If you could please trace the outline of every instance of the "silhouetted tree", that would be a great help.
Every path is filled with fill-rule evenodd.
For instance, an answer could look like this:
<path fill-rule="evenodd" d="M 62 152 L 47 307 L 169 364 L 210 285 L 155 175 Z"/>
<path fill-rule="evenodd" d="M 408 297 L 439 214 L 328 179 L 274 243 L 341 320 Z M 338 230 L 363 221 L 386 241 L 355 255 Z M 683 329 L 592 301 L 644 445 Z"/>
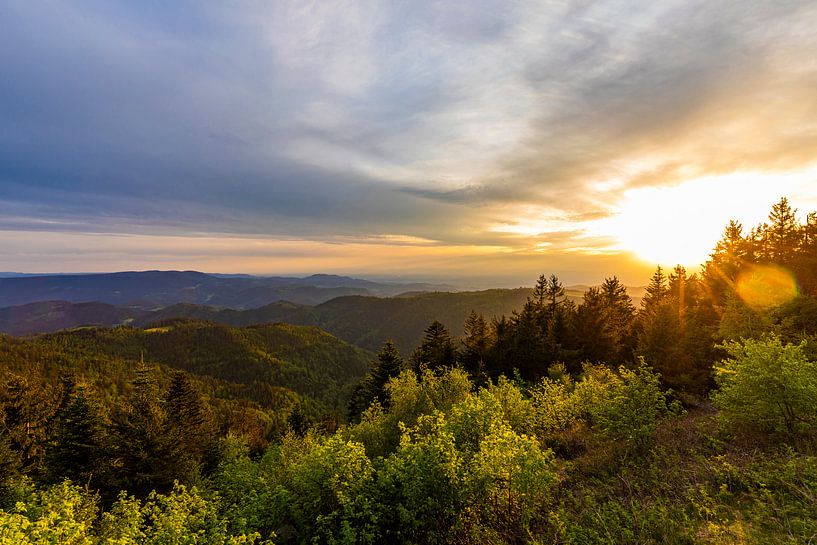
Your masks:
<path fill-rule="evenodd" d="M 458 355 L 450 334 L 446 327 L 440 322 L 436 320 L 425 330 L 423 339 L 421 344 L 412 356 L 412 363 L 415 371 L 419 371 L 420 367 L 424 365 L 433 370 L 439 370 L 456 365 Z"/>
<path fill-rule="evenodd" d="M 463 347 L 461 357 L 462 362 L 465 367 L 480 383 L 484 377 L 486 364 L 493 341 L 490 328 L 484 317 L 480 314 L 472 310 L 464 324 L 464 331 L 465 335 L 462 341 Z"/>

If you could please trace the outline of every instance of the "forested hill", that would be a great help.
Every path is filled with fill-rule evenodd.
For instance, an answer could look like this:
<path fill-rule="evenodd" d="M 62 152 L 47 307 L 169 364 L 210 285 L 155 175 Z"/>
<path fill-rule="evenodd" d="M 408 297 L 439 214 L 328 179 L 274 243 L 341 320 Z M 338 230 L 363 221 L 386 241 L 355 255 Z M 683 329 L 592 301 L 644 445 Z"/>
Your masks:
<path fill-rule="evenodd" d="M 62 301 L 50 301 L 0 309 L 0 331 L 15 335 L 25 335 L 89 325 L 108 325 L 131 324 L 137 326 L 147 326 L 154 322 L 174 318 L 188 318 L 238 326 L 280 322 L 297 325 L 317 326 L 344 340 L 369 350 L 377 350 L 385 340 L 392 339 L 400 350 L 407 353 L 419 345 L 425 328 L 436 319 L 450 326 L 453 335 L 462 336 L 465 319 L 472 310 L 489 318 L 507 315 L 522 307 L 533 291 L 527 288 L 462 292 L 428 292 L 388 298 L 368 296 L 344 296 L 313 306 L 281 301 L 252 309 L 240 310 L 182 303 L 151 311 L 93 303 L 74 304 Z M 566 298 L 579 302 L 582 296 L 581 287 L 566 289 Z"/>
<path fill-rule="evenodd" d="M 463 335 L 463 323 L 472 309 L 488 317 L 506 315 L 521 307 L 531 294 L 531 289 L 519 288 L 510 290 L 502 289 L 454 293 L 440 292 L 420 294 L 407 297 L 384 298 L 357 296 L 339 297 L 314 307 L 305 306 L 282 302 L 247 311 L 222 310 L 188 305 L 178 305 L 142 317 L 136 322 L 144 326 L 159 318 L 188 317 L 235 325 L 246 325 L 269 322 L 281 322 L 317 326 L 344 340 L 370 350 L 377 350 L 385 340 L 391 339 L 402 352 L 409 352 L 419 345 L 425 328 L 435 319 L 451 326 L 452 335 Z"/>
<path fill-rule="evenodd" d="M 202 322 L 178 320 L 147 329 L 125 327 L 113 328 L 83 328 L 24 339 L 0 337 L 0 372 L 7 371 L 29 376 L 36 374 L 54 380 L 63 373 L 74 372 L 86 378 L 112 398 L 125 388 L 135 369 L 143 363 L 167 370 L 178 369 L 198 378 L 213 396 L 229 399 L 242 398 L 258 403 L 262 407 L 288 415 L 299 397 L 315 416 L 327 411 L 344 411 L 352 387 L 368 370 L 371 355 L 316 328 L 281 324 L 271 324 L 240 328 Z"/>

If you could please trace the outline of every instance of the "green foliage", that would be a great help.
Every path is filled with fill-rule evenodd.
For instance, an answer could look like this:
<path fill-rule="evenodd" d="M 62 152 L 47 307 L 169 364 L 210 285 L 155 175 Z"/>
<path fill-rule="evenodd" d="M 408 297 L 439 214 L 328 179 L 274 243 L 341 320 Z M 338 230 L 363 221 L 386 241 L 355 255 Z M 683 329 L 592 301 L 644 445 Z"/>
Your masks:
<path fill-rule="evenodd" d="M 426 328 L 422 341 L 419 346 L 412 355 L 412 365 L 415 371 L 419 372 L 423 366 L 435 370 L 443 370 L 454 366 L 457 362 L 459 358 L 458 352 L 448 329 L 439 321 L 435 320 Z"/>
<path fill-rule="evenodd" d="M 73 379 L 67 379 L 64 384 L 63 400 L 53 418 L 51 435 L 46 447 L 46 458 L 49 476 L 52 482 L 67 478 L 75 482 L 88 482 L 95 472 L 100 461 L 99 452 L 100 447 L 99 434 L 100 421 L 95 407 L 85 387 L 75 383 Z"/>
<path fill-rule="evenodd" d="M 731 356 L 715 366 L 715 376 L 719 389 L 712 394 L 713 401 L 720 410 L 723 421 L 730 425 L 744 426 L 767 432 L 782 431 L 793 434 L 809 431 L 817 419 L 817 363 L 808 359 L 804 353 L 805 343 L 799 345 L 783 344 L 778 337 L 771 335 L 762 339 L 726 342 L 721 347 Z"/>
<path fill-rule="evenodd" d="M 809 543 L 817 533 L 817 472 L 812 431 L 817 420 L 817 368 L 814 359 L 814 298 L 804 294 L 779 307 L 754 314 L 734 295 L 733 280 L 748 263 L 776 262 L 808 279 L 817 239 L 814 215 L 801 227 L 785 200 L 775 206 L 769 223 L 744 236 L 739 224 L 731 224 L 701 279 L 677 266 L 669 276 L 656 270 L 639 314 L 615 277 L 588 291 L 577 307 L 554 275 L 542 275 L 532 296 L 517 314 L 488 321 L 475 311 L 467 318 L 461 346 L 439 322 L 432 323 L 414 359 L 416 371 L 402 371 L 397 348 L 387 343 L 359 386 L 353 406 L 361 421 L 343 427 L 331 414 L 348 401 L 350 388 L 365 372 L 366 354 L 312 328 L 271 325 L 240 330 L 198 322 L 169 321 L 149 329 L 89 329 L 23 340 L 0 338 L 0 488 L 0 543 L 122 544 L 254 543 L 263 538 L 282 543 L 639 543 Z M 664 385 L 700 394 L 707 388 L 716 332 L 728 338 L 745 334 L 753 339 L 727 342 L 720 347 L 728 357 L 715 368 L 718 390 L 712 397 L 719 412 L 687 395 L 690 412 L 682 415 Z M 320 312 L 337 320 L 332 326 L 353 337 L 362 326 L 329 302 Z M 405 303 L 364 301 L 361 307 L 378 306 L 378 323 Z M 57 389 L 57 380 L 70 366 L 78 379 Z M 726 434 L 714 424 L 719 421 L 752 434 Z M 795 448 L 779 449 L 777 432 L 786 432 Z M 413 322 L 404 339 L 423 329 Z M 66 475 L 87 488 L 61 481 Z M 458 357 L 468 372 L 454 366 Z"/>
<path fill-rule="evenodd" d="M 353 392 L 349 405 L 349 411 L 351 419 L 358 419 L 361 413 L 367 409 L 372 402 L 376 401 L 382 405 L 387 406 L 389 401 L 386 386 L 391 379 L 397 377 L 403 369 L 404 363 L 397 349 L 391 341 L 386 341 L 378 353 L 369 372 L 361 381 Z"/>
<path fill-rule="evenodd" d="M 218 498 L 207 500 L 201 496 L 195 488 L 188 489 L 178 484 L 167 496 L 152 492 L 144 503 L 122 493 L 110 509 L 99 516 L 96 496 L 66 481 L 43 490 L 33 490 L 10 511 L 0 511 L 0 545 L 43 544 L 104 545 L 169 545 L 195 543 L 218 545 L 250 545 L 257 542 L 258 535 L 230 534 L 227 530 L 227 521 L 218 515 Z"/>
<path fill-rule="evenodd" d="M 68 543 L 82 545 L 96 543 L 92 538 L 92 527 L 97 515 L 96 497 L 64 481 L 63 483 L 41 491 L 35 491 L 9 511 L 0 511 L 0 542 L 4 545 L 22 545 L 26 544 L 37 545 L 48 543 Z"/>
<path fill-rule="evenodd" d="M 345 440 L 342 436 L 336 435 L 329 438 L 308 454 L 304 455 L 298 463 L 293 466 L 286 482 L 276 493 L 280 495 L 285 494 L 289 499 L 289 515 L 299 535 L 304 536 L 310 535 L 322 542 L 331 543 L 373 543 L 376 529 L 372 511 L 374 507 L 369 497 L 372 489 L 374 470 L 361 444 Z"/>
<path fill-rule="evenodd" d="M 612 440 L 642 447 L 649 439 L 663 417 L 667 415 L 671 410 L 677 412 L 681 407 L 667 403 L 666 394 L 661 390 L 660 378 L 642 361 L 638 368 L 631 370 L 621 367 L 619 373 L 608 382 L 605 388 L 599 389 L 599 395 L 590 403 L 589 410 L 594 427 L 599 430 Z"/>
<path fill-rule="evenodd" d="M 397 448 L 401 437 L 400 425 L 412 427 L 420 416 L 431 414 L 435 411 L 448 411 L 455 404 L 467 398 L 472 389 L 472 383 L 464 371 L 455 368 L 444 371 L 439 375 L 427 369 L 423 369 L 419 378 L 413 371 L 405 371 L 389 382 L 386 388 L 389 401 L 389 410 L 384 412 L 379 404 L 374 405 L 364 413 L 360 424 L 351 430 L 351 434 L 354 439 L 364 444 L 370 457 L 386 456 Z"/>

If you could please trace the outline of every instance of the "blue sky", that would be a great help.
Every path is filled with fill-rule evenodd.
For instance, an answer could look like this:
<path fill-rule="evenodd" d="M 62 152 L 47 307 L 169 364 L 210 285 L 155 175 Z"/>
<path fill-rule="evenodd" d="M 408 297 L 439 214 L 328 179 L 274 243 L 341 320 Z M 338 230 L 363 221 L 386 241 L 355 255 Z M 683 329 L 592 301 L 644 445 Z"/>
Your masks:
<path fill-rule="evenodd" d="M 684 221 L 701 227 L 686 260 L 706 255 L 707 245 L 731 216 L 752 224 L 781 196 L 788 195 L 802 211 L 817 209 L 817 4 L 808 1 L 394 2 L 137 2 L 0 0 L 0 246 L 0 270 L 77 271 L 159 268 L 192 268 L 222 272 L 299 273 L 323 272 L 465 279 L 514 285 L 551 270 L 577 282 L 594 282 L 614 272 L 635 283 L 659 258 L 637 232 L 677 233 Z M 700 208 L 699 203 L 702 179 L 718 205 Z M 643 218 L 636 213 L 645 202 L 669 208 Z"/>

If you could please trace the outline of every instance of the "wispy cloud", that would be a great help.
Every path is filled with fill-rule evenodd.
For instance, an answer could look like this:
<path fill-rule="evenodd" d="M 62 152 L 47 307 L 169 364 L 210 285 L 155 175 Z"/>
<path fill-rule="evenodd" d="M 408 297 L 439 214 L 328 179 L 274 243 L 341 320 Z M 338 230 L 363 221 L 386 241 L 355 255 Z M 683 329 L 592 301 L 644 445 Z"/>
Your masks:
<path fill-rule="evenodd" d="M 738 171 L 785 172 L 804 169 L 817 160 L 817 5 L 807 0 L 725 1 L 482 1 L 469 3 L 319 2 L 145 3 L 53 2 L 46 5 L 10 0 L 0 5 L 0 229 L 10 232 L 115 233 L 143 236 L 195 236 L 202 233 L 310 241 L 376 240 L 386 246 L 505 248 L 495 254 L 523 267 L 535 266 L 518 252 L 537 256 L 539 269 L 560 263 L 559 251 L 605 252 L 616 245 L 593 231 L 594 220 L 615 214 L 625 189 L 665 186 Z M 8 252 L 3 266 L 14 269 L 15 256 Z M 362 272 L 372 263 L 360 255 Z"/>

